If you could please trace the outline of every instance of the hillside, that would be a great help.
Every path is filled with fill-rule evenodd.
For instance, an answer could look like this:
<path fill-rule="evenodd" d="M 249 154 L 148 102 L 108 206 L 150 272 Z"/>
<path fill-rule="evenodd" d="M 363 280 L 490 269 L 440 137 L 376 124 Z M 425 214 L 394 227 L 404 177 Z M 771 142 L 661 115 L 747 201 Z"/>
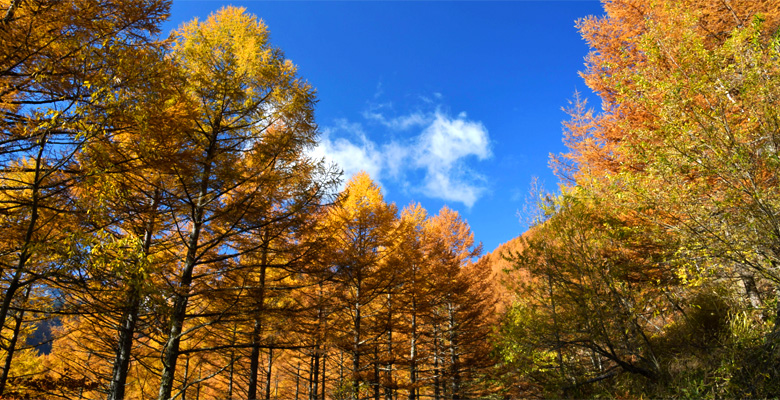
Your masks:
<path fill-rule="evenodd" d="M 513 296 L 512 292 L 507 286 L 514 282 L 518 282 L 519 272 L 513 270 L 513 263 L 506 259 L 519 252 L 522 251 L 525 245 L 525 235 L 521 235 L 506 242 L 501 244 L 491 252 L 486 254 L 480 258 L 479 263 L 483 263 L 490 268 L 493 277 L 492 282 L 493 289 L 497 296 L 497 304 L 496 309 L 498 313 L 503 313 L 511 303 Z"/>

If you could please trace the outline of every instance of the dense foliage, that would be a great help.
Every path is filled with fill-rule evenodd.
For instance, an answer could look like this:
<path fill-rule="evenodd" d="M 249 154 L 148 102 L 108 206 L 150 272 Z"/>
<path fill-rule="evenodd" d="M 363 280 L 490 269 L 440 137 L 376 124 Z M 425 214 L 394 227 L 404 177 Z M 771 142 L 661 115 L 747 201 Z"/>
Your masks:
<path fill-rule="evenodd" d="M 578 26 L 594 51 L 587 57 L 586 83 L 601 97 L 603 110 L 596 114 L 577 98 L 571 110 L 572 119 L 566 123 L 566 143 L 570 150 L 552 161 L 566 183 L 560 195 L 545 197 L 537 226 L 525 238 L 525 249 L 514 253 L 515 266 L 530 276 L 518 286 L 516 301 L 502 323 L 500 351 L 512 378 L 523 382 L 521 395 L 592 397 L 772 397 L 778 393 L 778 276 L 780 241 L 778 177 L 778 98 L 780 87 L 778 3 L 771 1 L 676 2 L 617 0 L 604 2 L 606 17 L 582 19 Z"/>
<path fill-rule="evenodd" d="M 446 206 L 432 217 L 417 203 L 398 211 L 366 173 L 355 174 L 339 193 L 337 168 L 311 157 L 319 133 L 314 119 L 315 91 L 270 41 L 266 25 L 240 8 L 226 7 L 202 21 L 187 22 L 164 41 L 156 37 L 171 3 L 167 0 L 0 0 L 0 398 L 311 399 L 432 399 L 560 397 L 772 397 L 780 393 L 780 175 L 780 4 L 771 0 L 675 1 L 603 0 L 606 16 L 583 18 L 577 25 L 592 49 L 582 77 L 603 103 L 598 113 L 575 97 L 563 138 L 570 151 L 552 158 L 553 167 L 564 182 L 558 194 L 542 195 L 534 227 L 484 259 L 466 221 Z"/>
<path fill-rule="evenodd" d="M 337 194 L 338 170 L 308 156 L 319 134 L 313 116 L 315 94 L 281 50 L 270 45 L 266 25 L 240 8 L 226 7 L 203 21 L 187 22 L 163 42 L 156 38 L 159 25 L 167 16 L 169 0 L 98 1 L 2 0 L 0 93 L 2 169 L 0 173 L 0 327 L 0 396 L 7 398 L 221 398 L 386 398 L 432 396 L 455 399 L 484 393 L 492 304 L 485 274 L 474 274 L 473 260 L 482 252 L 465 221 L 447 207 L 431 218 L 416 204 L 399 213 L 366 174 L 355 175 Z"/>

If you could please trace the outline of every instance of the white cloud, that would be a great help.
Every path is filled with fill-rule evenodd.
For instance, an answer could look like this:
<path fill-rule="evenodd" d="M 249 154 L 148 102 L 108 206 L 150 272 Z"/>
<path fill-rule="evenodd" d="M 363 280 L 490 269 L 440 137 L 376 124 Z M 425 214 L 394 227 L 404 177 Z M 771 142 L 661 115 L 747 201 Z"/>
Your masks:
<path fill-rule="evenodd" d="M 395 179 L 403 179 L 404 171 L 408 166 L 407 164 L 407 160 L 410 154 L 410 148 L 394 141 L 381 146 L 384 158 L 384 165 L 388 172 L 389 176 Z"/>
<path fill-rule="evenodd" d="M 375 179 L 381 179 L 383 164 L 383 156 L 374 143 L 367 138 L 360 125 L 340 120 L 335 127 L 323 129 L 318 145 L 310 152 L 310 156 L 316 159 L 324 159 L 328 162 L 335 162 L 343 171 L 346 179 L 360 171 L 366 171 Z M 345 134 L 350 137 L 335 137 L 340 133 Z M 343 189 L 345 178 L 339 190 Z"/>
<path fill-rule="evenodd" d="M 468 121 L 465 113 L 460 114 L 454 120 L 439 112 L 435 112 L 433 120 L 420 135 L 420 143 L 424 151 L 424 156 L 429 156 L 438 161 L 447 164 L 451 164 L 460 159 L 472 155 L 477 156 L 481 161 L 492 156 L 490 148 L 487 129 L 479 122 Z M 432 159 L 426 157 L 421 161 L 428 162 Z"/>
<path fill-rule="evenodd" d="M 425 103 L 429 104 L 433 104 L 442 99 L 443 95 L 442 94 L 438 92 L 434 92 L 433 94 L 433 98 L 427 96 L 421 95 L 420 94 L 419 99 Z"/>
<path fill-rule="evenodd" d="M 424 179 L 424 192 L 429 196 L 459 202 L 471 207 L 485 191 L 483 176 L 468 168 L 466 160 L 472 156 L 480 160 L 484 160 L 492 156 L 488 132 L 481 122 L 469 121 L 464 112 L 454 119 L 436 111 L 433 121 L 419 136 L 416 148 L 415 162 L 418 167 L 424 168 L 427 172 Z"/>
<path fill-rule="evenodd" d="M 488 132 L 482 122 L 469 120 L 465 112 L 453 117 L 439 110 L 427 113 L 419 112 L 388 118 L 381 112 L 392 107 L 386 104 L 374 107 L 362 115 L 370 123 L 374 123 L 395 132 L 418 128 L 420 132 L 402 141 L 392 139 L 379 145 L 368 138 L 361 124 L 340 120 L 333 127 L 325 128 L 319 144 L 312 153 L 312 156 L 335 162 L 343 169 L 346 178 L 361 170 L 368 172 L 375 180 L 391 179 L 404 187 L 432 198 L 459 202 L 471 208 L 486 191 L 485 178 L 468 166 L 474 160 L 484 160 L 492 157 Z"/>
<path fill-rule="evenodd" d="M 378 123 L 392 130 L 400 131 L 404 131 L 414 127 L 424 126 L 425 124 L 429 123 L 430 116 L 420 112 L 416 112 L 391 118 L 386 117 L 382 111 L 387 109 L 392 110 L 392 103 L 382 103 L 373 105 L 372 104 L 371 108 L 363 113 L 363 117 L 370 121 Z"/>

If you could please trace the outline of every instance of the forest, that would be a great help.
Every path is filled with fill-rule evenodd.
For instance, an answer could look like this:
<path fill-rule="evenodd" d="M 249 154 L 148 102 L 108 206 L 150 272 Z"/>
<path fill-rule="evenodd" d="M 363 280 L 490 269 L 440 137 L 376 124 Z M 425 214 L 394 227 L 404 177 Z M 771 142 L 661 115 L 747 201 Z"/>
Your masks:
<path fill-rule="evenodd" d="M 780 3 L 775 0 L 602 0 L 604 15 L 580 18 L 577 27 L 590 48 L 581 77 L 602 103 L 597 112 L 576 94 L 563 121 L 565 153 L 551 156 L 550 164 L 561 182 L 557 192 L 535 191 L 534 225 L 525 233 L 486 255 L 464 218 L 446 206 L 433 215 L 416 202 L 401 208 L 384 200 L 381 188 L 366 172 L 342 178 L 340 168 L 310 155 L 320 133 L 314 117 L 317 93 L 280 49 L 271 45 L 267 25 L 241 8 L 226 6 L 161 38 L 161 25 L 169 16 L 171 0 L 0 0 L 0 348 L 0 399 L 344 399 L 687 398 L 768 398 L 780 394 L 780 65 Z"/>

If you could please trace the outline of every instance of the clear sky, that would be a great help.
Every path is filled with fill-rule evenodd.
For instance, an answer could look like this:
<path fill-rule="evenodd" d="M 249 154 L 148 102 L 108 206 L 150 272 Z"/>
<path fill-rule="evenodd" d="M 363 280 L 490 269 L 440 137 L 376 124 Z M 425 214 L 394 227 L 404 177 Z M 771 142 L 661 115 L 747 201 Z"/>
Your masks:
<path fill-rule="evenodd" d="M 525 231 L 528 226 L 522 215 L 534 176 L 549 190 L 557 189 L 557 181 L 548 167 L 549 154 L 563 152 L 561 121 L 567 118 L 562 109 L 578 89 L 595 105 L 600 104 L 579 77 L 588 49 L 574 26 L 577 18 L 603 14 L 598 0 L 562 1 L 230 1 L 174 0 L 171 18 L 164 27 L 163 34 L 196 17 L 203 19 L 226 4 L 241 6 L 264 20 L 270 29 L 272 45 L 281 48 L 298 67 L 299 75 L 318 90 L 316 116 L 321 132 L 321 143 L 315 153 L 337 162 L 345 172 L 345 181 L 352 173 L 365 169 L 383 188 L 386 200 L 397 204 L 399 209 L 412 202 L 419 202 L 433 215 L 444 205 L 457 210 L 469 223 L 477 240 L 483 242 L 486 253 Z"/>

